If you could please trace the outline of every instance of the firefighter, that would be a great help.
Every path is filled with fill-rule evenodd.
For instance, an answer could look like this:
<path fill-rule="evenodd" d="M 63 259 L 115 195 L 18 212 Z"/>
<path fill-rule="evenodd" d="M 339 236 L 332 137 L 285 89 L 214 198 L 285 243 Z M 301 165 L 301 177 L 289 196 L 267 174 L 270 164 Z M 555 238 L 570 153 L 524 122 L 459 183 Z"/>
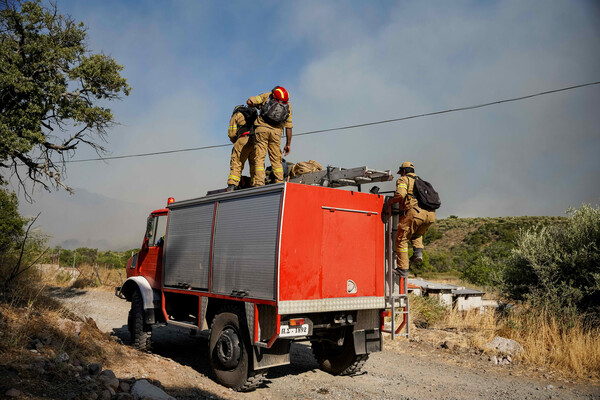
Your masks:
<path fill-rule="evenodd" d="M 254 138 L 251 134 L 251 128 L 258 114 L 255 109 L 244 106 L 236 106 L 231 117 L 229 124 L 228 134 L 229 138 L 234 145 L 231 153 L 230 166 L 230 172 L 227 182 L 227 191 L 234 191 L 239 185 L 241 180 L 241 176 L 246 160 L 249 160 L 250 174 L 252 179 L 255 171 L 254 162 L 255 151 L 254 142 Z"/>
<path fill-rule="evenodd" d="M 396 191 L 391 203 L 399 203 L 401 211 L 398 224 L 395 244 L 397 256 L 397 266 L 396 271 L 402 277 L 408 277 L 409 263 L 418 263 L 422 261 L 424 247 L 422 238 L 428 229 L 435 221 L 435 211 L 421 208 L 414 194 L 415 174 L 414 165 L 410 162 L 403 162 L 400 167 L 398 172 L 401 176 L 396 183 Z M 413 254 L 409 261 L 408 253 L 409 242 L 411 242 L 413 249 Z"/>
<path fill-rule="evenodd" d="M 260 186 L 265 185 L 265 159 L 268 152 L 273 173 L 275 177 L 275 183 L 282 182 L 284 178 L 283 173 L 281 143 L 281 137 L 285 127 L 286 143 L 283 149 L 284 155 L 288 155 L 290 151 L 293 124 L 292 123 L 292 111 L 289 102 L 289 95 L 286 89 L 280 86 L 276 86 L 271 92 L 264 93 L 257 96 L 251 97 L 247 100 L 248 106 L 260 108 L 260 114 L 254 124 L 254 143 L 255 149 L 254 164 L 255 170 L 252 182 L 252 186 Z"/>

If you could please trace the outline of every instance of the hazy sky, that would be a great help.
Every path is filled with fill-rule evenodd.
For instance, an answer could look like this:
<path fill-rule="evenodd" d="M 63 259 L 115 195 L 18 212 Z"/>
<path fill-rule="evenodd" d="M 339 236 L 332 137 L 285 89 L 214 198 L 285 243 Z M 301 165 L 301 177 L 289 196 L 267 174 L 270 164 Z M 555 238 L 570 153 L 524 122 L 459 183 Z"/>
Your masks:
<path fill-rule="evenodd" d="M 417 2 L 365 1 L 209 1 L 105 1 L 98 2 L 58 0 L 59 11 L 87 24 L 89 48 L 110 55 L 125 67 L 123 73 L 134 90 L 130 96 L 110 105 L 119 124 L 109 132 L 107 147 L 114 156 L 229 143 L 226 133 L 232 107 L 279 84 L 289 89 L 294 112 L 294 133 L 389 119 L 488 102 L 600 80 L 600 4 L 596 1 L 421 1 Z M 563 215 L 570 206 L 600 203 L 600 85 L 469 111 L 317 135 L 293 138 L 289 161 L 317 160 L 323 165 L 397 170 L 401 161 L 412 160 L 419 175 L 432 182 L 442 196 L 441 218 L 453 214 L 462 217 L 536 215 Z M 170 196 L 179 200 L 203 196 L 207 190 L 224 187 L 228 175 L 230 147 L 150 157 L 70 164 L 66 182 L 77 191 L 72 197 L 63 192 L 48 194 L 37 188 L 34 205 L 21 200 L 21 211 L 29 216 L 40 211 L 39 227 L 52 236 L 51 244 L 119 249 L 139 246 L 148 212 L 163 207 Z M 73 159 L 94 158 L 96 153 L 81 147 Z M 388 183 L 382 190 L 391 190 L 394 183 Z"/>

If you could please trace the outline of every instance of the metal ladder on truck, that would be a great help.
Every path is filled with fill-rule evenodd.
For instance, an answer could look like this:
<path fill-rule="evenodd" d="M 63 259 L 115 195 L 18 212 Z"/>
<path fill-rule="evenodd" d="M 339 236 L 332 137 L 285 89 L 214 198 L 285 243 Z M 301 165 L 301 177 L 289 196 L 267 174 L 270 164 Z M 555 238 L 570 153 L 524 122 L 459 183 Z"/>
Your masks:
<path fill-rule="evenodd" d="M 398 277 L 393 270 L 395 266 L 396 259 L 394 251 L 398 220 L 400 212 L 396 205 L 395 207 L 387 206 L 387 216 L 385 233 L 386 235 L 386 264 L 385 275 L 386 273 L 385 286 L 386 307 L 392 311 L 389 314 L 391 321 L 389 329 L 383 329 L 383 332 L 391 334 L 391 339 L 394 340 L 396 336 L 406 336 L 408 339 L 410 332 L 409 315 L 408 278 Z M 396 326 L 396 315 L 403 316 L 399 326 Z M 401 331 L 405 328 L 404 332 Z"/>

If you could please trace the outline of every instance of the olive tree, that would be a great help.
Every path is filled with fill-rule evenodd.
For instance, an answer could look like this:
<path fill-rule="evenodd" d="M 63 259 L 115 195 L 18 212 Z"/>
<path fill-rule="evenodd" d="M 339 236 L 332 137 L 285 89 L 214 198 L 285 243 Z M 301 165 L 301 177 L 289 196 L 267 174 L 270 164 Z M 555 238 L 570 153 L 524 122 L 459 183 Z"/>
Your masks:
<path fill-rule="evenodd" d="M 123 67 L 108 55 L 91 53 L 86 44 L 86 30 L 83 24 L 59 13 L 56 4 L 45 5 L 40 1 L 0 0 L 0 172 L 0 183 L 6 183 L 9 175 L 14 176 L 28 198 L 28 183 L 39 184 L 47 190 L 61 187 L 71 192 L 63 177 L 66 171 L 65 164 L 74 154 L 79 145 L 91 146 L 100 156 L 106 151 L 102 145 L 108 128 L 114 123 L 112 111 L 105 106 L 108 100 L 119 99 L 122 94 L 127 95 L 131 92 L 126 79 L 120 76 Z"/>

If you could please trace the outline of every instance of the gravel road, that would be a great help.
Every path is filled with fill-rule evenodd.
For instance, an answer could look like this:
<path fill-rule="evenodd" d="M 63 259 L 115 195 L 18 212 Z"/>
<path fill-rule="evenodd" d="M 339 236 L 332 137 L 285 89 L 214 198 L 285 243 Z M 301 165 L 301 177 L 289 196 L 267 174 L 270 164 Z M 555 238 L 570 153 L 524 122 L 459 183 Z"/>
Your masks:
<path fill-rule="evenodd" d="M 291 365 L 272 368 L 267 375 L 268 379 L 263 387 L 249 393 L 236 393 L 223 389 L 210 380 L 206 339 L 201 336 L 191 337 L 186 330 L 169 326 L 155 329 L 153 353 L 149 362 L 170 365 L 154 372 L 169 391 L 178 398 L 208 398 L 213 397 L 233 399 L 415 399 L 433 400 L 442 399 L 576 399 L 600 399 L 600 384 L 570 382 L 543 371 L 531 371 L 519 365 L 502 366 L 490 364 L 486 356 L 466 352 L 456 353 L 427 343 L 412 342 L 402 339 L 393 342 L 387 338 L 384 342 L 384 351 L 372 354 L 366 364 L 362 374 L 351 377 L 335 377 L 320 371 L 307 343 L 297 343 L 292 346 Z M 76 314 L 93 318 L 102 331 L 109 332 L 126 341 L 128 334 L 125 326 L 130 303 L 119 299 L 112 293 L 101 290 L 56 289 L 52 290 L 54 296 L 65 303 Z M 219 390 L 203 391 L 201 396 L 181 388 L 185 386 L 199 388 L 217 388 Z M 131 364 L 127 373 L 142 372 L 146 369 L 152 369 L 150 365 L 139 366 L 136 370 Z"/>

